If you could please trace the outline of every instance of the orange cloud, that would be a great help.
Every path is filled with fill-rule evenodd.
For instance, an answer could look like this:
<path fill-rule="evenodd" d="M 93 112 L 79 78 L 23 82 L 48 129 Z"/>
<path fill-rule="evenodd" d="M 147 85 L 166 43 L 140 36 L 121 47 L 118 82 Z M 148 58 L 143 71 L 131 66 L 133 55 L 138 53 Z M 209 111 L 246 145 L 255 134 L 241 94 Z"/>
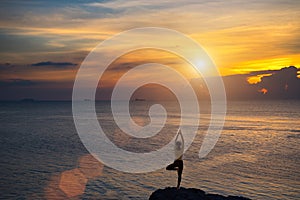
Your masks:
<path fill-rule="evenodd" d="M 254 76 L 251 76 L 247 78 L 248 83 L 251 84 L 256 84 L 260 82 L 261 82 L 261 80 L 262 78 L 267 76 L 271 76 L 273 74 L 268 73 L 270 74 L 262 74 Z"/>
<path fill-rule="evenodd" d="M 265 88 L 263 88 L 259 90 L 257 91 L 263 94 L 265 94 L 269 91 Z"/>

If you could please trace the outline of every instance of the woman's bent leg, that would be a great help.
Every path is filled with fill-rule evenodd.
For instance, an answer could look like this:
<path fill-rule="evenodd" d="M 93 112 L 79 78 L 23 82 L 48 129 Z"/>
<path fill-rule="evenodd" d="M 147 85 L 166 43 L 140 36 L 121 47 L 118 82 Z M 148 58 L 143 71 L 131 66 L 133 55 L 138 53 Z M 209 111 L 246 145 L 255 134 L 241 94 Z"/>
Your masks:
<path fill-rule="evenodd" d="M 177 170 L 175 164 L 175 162 L 171 164 L 166 167 L 166 170 Z"/>

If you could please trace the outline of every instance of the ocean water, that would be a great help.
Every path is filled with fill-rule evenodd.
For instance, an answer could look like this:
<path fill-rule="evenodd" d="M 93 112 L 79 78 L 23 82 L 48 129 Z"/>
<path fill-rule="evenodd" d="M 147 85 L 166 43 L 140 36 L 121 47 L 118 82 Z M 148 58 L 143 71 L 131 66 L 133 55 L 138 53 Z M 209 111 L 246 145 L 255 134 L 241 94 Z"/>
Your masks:
<path fill-rule="evenodd" d="M 121 172 L 101 164 L 90 155 L 81 142 L 75 128 L 72 115 L 72 102 L 0 102 L 0 109 L 0 155 L 0 199 L 148 199 L 151 193 L 157 189 L 176 185 L 177 177 L 176 172 L 160 169 L 153 172 L 136 174 Z M 255 199 L 300 199 L 300 101 L 237 101 L 228 103 L 228 109 L 225 125 L 217 144 L 207 157 L 203 159 L 198 159 L 198 152 L 210 118 L 209 106 L 201 106 L 200 124 L 197 135 L 193 143 L 184 156 L 184 168 L 181 186 L 197 188 L 213 193 L 224 195 L 239 195 Z M 150 141 L 133 138 L 121 132 L 114 123 L 111 113 L 109 102 L 97 102 L 96 107 L 98 119 L 108 137 L 118 146 L 128 151 L 141 152 L 147 152 L 165 145 L 176 132 L 180 118 L 180 114 L 177 103 L 171 102 L 162 102 L 169 114 L 165 127 L 161 131 L 160 136 Z M 132 117 L 137 124 L 144 125 L 149 124 L 148 109 L 152 102 L 133 102 L 131 106 Z"/>

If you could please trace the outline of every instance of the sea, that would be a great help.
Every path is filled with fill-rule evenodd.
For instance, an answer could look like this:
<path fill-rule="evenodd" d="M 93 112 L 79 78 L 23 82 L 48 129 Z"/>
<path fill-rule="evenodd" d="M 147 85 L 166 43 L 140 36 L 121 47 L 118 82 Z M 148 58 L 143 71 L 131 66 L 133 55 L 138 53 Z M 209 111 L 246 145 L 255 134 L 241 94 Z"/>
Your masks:
<path fill-rule="evenodd" d="M 175 187 L 177 183 L 177 175 L 175 171 L 166 171 L 164 166 L 157 170 L 145 173 L 135 173 L 123 172 L 101 163 L 92 156 L 82 143 L 75 127 L 72 112 L 72 102 L 24 101 L 26 102 L 0 102 L 0 199 L 134 199 L 138 200 L 147 199 L 155 190 L 170 187 Z M 300 199 L 300 101 L 292 100 L 276 100 L 272 101 L 228 101 L 227 106 L 227 111 L 225 123 L 218 141 L 210 153 L 206 157 L 199 159 L 198 154 L 211 117 L 209 104 L 203 104 L 199 117 L 200 121 L 195 139 L 184 155 L 184 168 L 182 178 L 181 187 L 201 189 L 208 193 L 213 193 L 227 196 L 234 195 L 260 200 L 273 199 Z M 165 107 L 168 114 L 165 127 L 161 131 L 161 137 L 154 142 L 147 142 L 147 139 L 136 139 L 120 131 L 114 122 L 109 101 L 99 101 L 95 103 L 98 120 L 108 138 L 119 147 L 127 151 L 132 151 L 141 153 L 151 151 L 158 146 L 150 144 L 166 145 L 175 134 L 181 119 L 180 109 L 177 102 L 166 102 L 160 103 Z M 142 126 L 149 124 L 149 107 L 155 102 L 143 101 L 134 101 L 130 104 L 133 121 Z M 149 163 L 157 161 L 149 159 Z"/>

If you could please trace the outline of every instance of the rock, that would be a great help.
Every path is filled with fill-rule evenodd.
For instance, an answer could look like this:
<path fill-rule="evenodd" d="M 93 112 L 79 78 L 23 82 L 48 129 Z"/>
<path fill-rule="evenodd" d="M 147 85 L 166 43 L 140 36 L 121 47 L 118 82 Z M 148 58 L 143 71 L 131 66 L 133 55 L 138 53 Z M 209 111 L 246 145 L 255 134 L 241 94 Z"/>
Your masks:
<path fill-rule="evenodd" d="M 215 194 L 207 194 L 203 191 L 199 189 L 191 188 L 181 188 L 178 190 L 175 188 L 168 187 L 164 189 L 159 189 L 152 193 L 149 199 L 150 200 L 251 200 L 249 199 L 244 197 L 234 196 L 230 196 L 226 197 L 221 195 Z"/>

